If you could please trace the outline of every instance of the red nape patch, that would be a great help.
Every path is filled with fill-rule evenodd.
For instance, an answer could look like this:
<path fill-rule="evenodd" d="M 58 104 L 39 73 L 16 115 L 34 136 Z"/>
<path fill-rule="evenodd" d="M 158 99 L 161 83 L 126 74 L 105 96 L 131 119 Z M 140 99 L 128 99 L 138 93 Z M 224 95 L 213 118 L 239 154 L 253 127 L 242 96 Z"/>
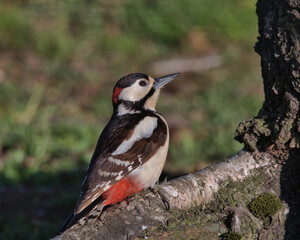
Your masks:
<path fill-rule="evenodd" d="M 126 197 L 134 194 L 144 189 L 142 188 L 144 187 L 140 187 L 138 183 L 133 180 L 135 179 L 129 178 L 123 178 L 106 191 L 104 192 L 102 196 L 105 201 L 103 206 L 111 205 L 121 201 L 126 198 Z"/>
<path fill-rule="evenodd" d="M 112 100 L 113 104 L 116 104 L 118 100 L 118 97 L 123 89 L 123 88 L 116 87 L 114 90 Z"/>

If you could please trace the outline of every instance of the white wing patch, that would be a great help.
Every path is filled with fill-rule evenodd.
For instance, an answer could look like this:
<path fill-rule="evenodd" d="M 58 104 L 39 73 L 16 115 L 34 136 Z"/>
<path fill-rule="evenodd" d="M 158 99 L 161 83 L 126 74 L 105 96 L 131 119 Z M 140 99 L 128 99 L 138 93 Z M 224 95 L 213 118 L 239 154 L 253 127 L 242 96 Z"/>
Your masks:
<path fill-rule="evenodd" d="M 89 204 L 94 201 L 104 192 L 110 188 L 124 177 L 128 176 L 136 178 L 139 183 L 145 188 L 152 186 L 156 183 L 162 170 L 166 157 L 168 146 L 169 136 L 169 132 L 167 127 L 167 138 L 165 143 L 157 149 L 157 152 L 149 159 L 143 159 L 143 155 L 140 151 L 141 147 L 146 147 L 143 145 L 137 145 L 137 151 L 134 152 L 130 150 L 136 142 L 137 144 L 140 140 L 150 138 L 158 125 L 158 118 L 159 116 L 166 125 L 165 120 L 157 114 L 157 116 L 147 116 L 139 122 L 131 132 L 128 138 L 123 141 L 111 155 L 106 157 L 106 162 L 103 167 L 93 169 L 93 174 L 99 175 L 100 183 L 96 185 L 88 186 L 87 195 L 78 205 L 75 212 L 76 214 L 80 212 Z M 142 141 L 142 144 L 147 144 L 147 141 Z M 125 155 L 127 151 L 129 155 Z M 107 179 L 100 178 L 102 177 Z"/>
<path fill-rule="evenodd" d="M 118 147 L 111 155 L 113 156 L 124 153 L 130 149 L 136 141 L 138 141 L 144 138 L 148 138 L 150 137 L 157 126 L 157 121 L 159 120 L 155 117 L 146 116 L 143 120 L 141 120 L 135 128 L 133 133 L 131 137 L 127 140 L 123 141 Z"/>
<path fill-rule="evenodd" d="M 119 174 L 116 172 L 109 172 L 103 171 L 99 169 L 98 172 L 99 175 L 105 177 L 116 176 Z"/>
<path fill-rule="evenodd" d="M 96 185 L 91 191 L 93 192 L 102 187 L 106 184 L 104 182 L 103 184 L 99 185 L 101 184 Z"/>
<path fill-rule="evenodd" d="M 152 156 L 149 160 L 132 171 L 129 175 L 137 179 L 137 180 L 140 184 L 144 186 L 144 188 L 153 187 L 158 180 L 163 168 L 166 158 L 168 150 L 169 142 L 169 131 L 167 126 L 167 138 L 164 145 L 160 147 L 157 151 L 154 156 Z M 164 122 L 167 125 L 163 117 L 159 116 Z M 140 155 L 138 155 L 138 160 L 140 163 Z"/>
<path fill-rule="evenodd" d="M 120 160 L 116 158 L 110 157 L 107 159 L 112 163 L 116 164 L 117 165 L 124 165 L 126 167 L 130 165 L 130 162 L 125 160 Z"/>
<path fill-rule="evenodd" d="M 103 190 L 104 191 L 108 190 L 111 186 L 107 184 L 106 185 Z"/>
<path fill-rule="evenodd" d="M 138 160 L 141 165 L 142 163 L 141 155 L 138 155 Z"/>

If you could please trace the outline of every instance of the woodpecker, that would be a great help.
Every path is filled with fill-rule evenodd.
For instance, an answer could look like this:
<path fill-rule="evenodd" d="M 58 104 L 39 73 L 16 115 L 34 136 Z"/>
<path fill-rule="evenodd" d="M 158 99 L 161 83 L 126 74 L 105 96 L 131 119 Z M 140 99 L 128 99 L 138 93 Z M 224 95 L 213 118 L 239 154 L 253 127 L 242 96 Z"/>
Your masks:
<path fill-rule="evenodd" d="M 112 100 L 113 106 L 113 113 L 111 119 L 104 129 L 100 136 L 86 173 L 86 176 L 82 184 L 81 192 L 75 208 L 63 226 L 61 232 L 97 219 L 101 214 L 103 207 L 114 204 L 121 201 L 127 197 L 150 187 L 153 187 L 158 180 L 163 168 L 166 159 L 169 143 L 169 132 L 167 123 L 163 117 L 155 111 L 155 108 L 160 91 L 163 86 L 177 77 L 180 73 L 173 74 L 155 79 L 143 73 L 134 73 L 122 77 L 116 84 L 113 90 Z"/>

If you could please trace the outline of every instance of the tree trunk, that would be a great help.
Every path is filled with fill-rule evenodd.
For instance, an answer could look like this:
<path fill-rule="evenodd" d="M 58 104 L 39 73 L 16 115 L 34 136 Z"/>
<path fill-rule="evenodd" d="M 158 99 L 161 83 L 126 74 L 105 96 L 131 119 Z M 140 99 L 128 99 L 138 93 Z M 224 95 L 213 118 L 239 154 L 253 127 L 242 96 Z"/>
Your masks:
<path fill-rule="evenodd" d="M 235 133 L 235 139 L 245 144 L 246 149 L 253 151 L 267 151 L 277 158 L 277 160 L 285 164 L 281 172 L 281 177 L 280 181 L 281 193 L 280 197 L 289 205 L 289 212 L 285 224 L 285 231 L 284 239 L 299 239 L 300 233 L 300 142 L 300 113 L 299 109 L 300 97 L 300 0 L 276 0 L 272 1 L 262 0 L 258 0 L 257 5 L 257 10 L 259 30 L 260 35 L 255 47 L 256 52 L 261 56 L 261 66 L 264 85 L 265 101 L 257 117 L 251 119 L 243 122 L 239 125 Z"/>
<path fill-rule="evenodd" d="M 256 52 L 261 56 L 261 66 L 264 85 L 265 101 L 257 117 L 248 120 L 241 123 L 237 129 L 235 135 L 235 139 L 244 143 L 246 148 L 252 151 L 270 151 L 283 160 L 287 158 L 286 153 L 292 148 L 300 148 L 300 114 L 299 110 L 300 92 L 300 11 L 300 1 L 294 0 L 276 0 L 272 1 L 264 0 L 257 1 L 257 12 L 259 23 L 259 37 L 255 47 Z"/>
<path fill-rule="evenodd" d="M 264 84 L 265 100 L 258 116 L 240 123 L 235 133 L 235 139 L 245 144 L 245 150 L 223 162 L 200 171 L 159 185 L 155 192 L 147 190 L 105 210 L 101 216 L 99 221 L 64 233 L 54 239 L 135 239 L 149 237 L 149 239 L 219 239 L 219 234 L 229 231 L 234 231 L 241 234 L 245 239 L 299 239 L 300 231 L 300 117 L 299 105 L 300 101 L 300 0 L 258 0 L 257 7 L 257 12 L 259 23 L 259 37 L 255 49 L 261 57 L 261 65 Z M 280 196 L 283 204 L 281 210 L 275 214 L 264 218 L 255 217 L 249 209 L 249 205 L 256 197 L 267 192 Z"/>

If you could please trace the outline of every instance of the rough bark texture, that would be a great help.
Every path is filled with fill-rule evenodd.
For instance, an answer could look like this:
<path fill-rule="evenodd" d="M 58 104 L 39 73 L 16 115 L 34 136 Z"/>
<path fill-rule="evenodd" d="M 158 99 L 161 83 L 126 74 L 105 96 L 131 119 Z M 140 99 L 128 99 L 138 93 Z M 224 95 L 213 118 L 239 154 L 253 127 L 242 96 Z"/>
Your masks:
<path fill-rule="evenodd" d="M 272 1 L 264 0 L 257 1 L 257 12 L 259 23 L 259 36 L 258 41 L 255 47 L 256 52 L 261 56 L 261 67 L 264 84 L 265 102 L 257 117 L 251 119 L 243 122 L 238 126 L 234 137 L 239 141 L 244 143 L 247 149 L 254 151 L 256 150 L 263 151 L 267 150 L 271 151 L 279 157 L 284 158 L 284 156 L 281 157 L 282 151 L 300 147 L 300 113 L 299 109 L 300 95 L 300 1 L 296 0 L 276 0 Z"/>
<path fill-rule="evenodd" d="M 219 239 L 218 234 L 232 229 L 239 232 L 249 239 L 273 239 L 265 236 L 276 234 L 281 240 L 284 234 L 284 221 L 288 208 L 286 204 L 281 212 L 274 217 L 270 226 L 265 228 L 263 221 L 254 217 L 249 211 L 247 206 L 253 198 L 265 192 L 272 192 L 280 196 L 280 175 L 281 165 L 277 164 L 273 157 L 269 154 L 261 153 L 254 155 L 245 151 L 241 152 L 225 161 L 202 170 L 159 185 L 155 192 L 147 190 L 129 199 L 107 209 L 101 216 L 100 220 L 92 224 L 80 227 L 55 238 L 55 240 L 68 239 L 132 239 L 148 237 L 155 239 L 184 239 L 185 231 L 189 228 L 189 237 L 195 236 L 199 239 Z M 190 227 L 182 226 L 188 222 Z"/>
<path fill-rule="evenodd" d="M 255 49 L 261 57 L 262 74 L 264 81 L 265 102 L 257 117 L 243 122 L 237 128 L 234 138 L 243 143 L 248 151 L 242 151 L 228 160 L 195 173 L 162 184 L 157 187 L 157 192 L 145 191 L 130 198 L 128 202 L 124 201 L 105 210 L 98 221 L 93 224 L 88 225 L 66 232 L 54 239 L 135 239 L 148 237 L 150 239 L 219 239 L 219 235 L 230 230 L 240 233 L 244 239 L 279 239 L 290 240 L 299 239 L 300 233 L 300 133 L 300 8 L 300 0 L 258 0 L 257 7 L 257 13 L 259 20 L 259 37 Z M 257 218 L 250 212 L 248 207 L 250 202 L 259 195 L 267 192 L 272 193 L 280 197 L 283 204 L 282 209 L 275 214 L 264 219 Z"/>

